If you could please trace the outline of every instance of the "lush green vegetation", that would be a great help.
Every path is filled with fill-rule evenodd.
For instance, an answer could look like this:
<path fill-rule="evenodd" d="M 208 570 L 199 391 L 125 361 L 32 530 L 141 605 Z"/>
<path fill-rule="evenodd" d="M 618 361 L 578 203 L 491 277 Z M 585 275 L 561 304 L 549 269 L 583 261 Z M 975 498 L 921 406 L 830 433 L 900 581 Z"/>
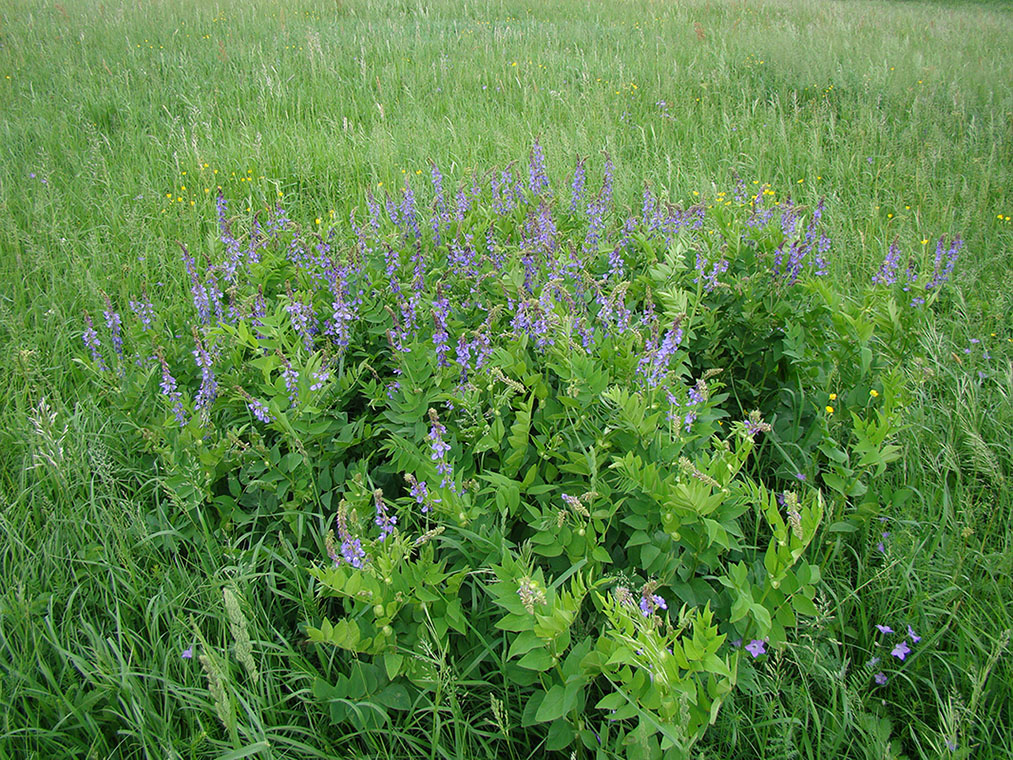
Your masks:
<path fill-rule="evenodd" d="M 592 757 L 587 731 L 609 724 L 601 755 L 651 756 L 643 715 L 693 728 L 686 705 L 653 701 L 632 642 L 657 642 L 663 616 L 710 602 L 737 680 L 694 750 L 704 757 L 1009 757 L 1013 752 L 1009 645 L 1013 450 L 1013 221 L 1012 14 L 1002 4 L 883 2 L 408 2 L 47 3 L 12 0 L 0 10 L 0 465 L 0 695 L 0 756 L 527 757 L 546 749 Z M 245 248 L 254 212 L 265 224 L 280 203 L 303 237 L 335 228 L 335 252 L 356 244 L 348 216 L 368 220 L 367 195 L 415 189 L 431 273 L 452 269 L 430 243 L 431 165 L 441 168 L 448 197 L 478 176 L 484 193 L 441 234 L 494 232 L 506 259 L 497 276 L 522 288 L 526 210 L 496 213 L 486 174 L 510 165 L 527 189 L 529 150 L 544 147 L 558 237 L 581 248 L 591 221 L 568 201 L 576 157 L 586 158 L 588 201 L 599 191 L 608 154 L 616 169 L 605 237 L 618 242 L 627 216 L 643 217 L 643 186 L 682 209 L 703 207 L 705 224 L 672 241 L 638 228 L 628 252 L 628 306 L 639 316 L 652 302 L 669 322 L 685 311 L 685 341 L 665 369 L 683 388 L 720 366 L 687 440 L 676 429 L 639 430 L 656 386 L 637 391 L 637 363 L 651 334 L 599 340 L 591 361 L 558 346 L 539 352 L 536 338 L 497 344 L 493 363 L 505 378 L 465 394 L 455 371 L 402 365 L 430 383 L 413 403 L 392 404 L 386 386 L 399 359 L 387 348 L 382 305 L 366 315 L 344 361 L 305 350 L 284 309 L 260 327 L 274 354 L 256 359 L 257 334 L 201 325 L 179 242 L 201 263 L 226 261 L 215 198 L 221 188 L 230 229 Z M 324 537 L 342 498 L 357 511 L 374 567 L 380 555 L 370 504 L 372 488 L 383 488 L 412 561 L 397 581 L 415 589 L 436 552 L 468 616 L 435 599 L 437 637 L 426 639 L 396 610 L 357 598 L 377 580 L 330 568 Z M 732 494 L 709 525 L 650 511 L 679 486 L 646 477 L 640 464 L 682 457 Z M 428 407 L 437 406 L 461 480 L 454 511 L 424 522 L 399 475 L 430 467 Z M 803 276 L 794 287 L 769 276 L 790 197 L 804 231 L 820 198 L 830 246 L 824 277 Z M 779 528 L 771 492 L 791 488 L 798 481 L 805 559 L 789 572 L 802 598 L 788 623 L 763 584 L 790 569 L 763 555 Z M 159 388 L 162 364 L 129 361 L 160 351 L 192 406 L 201 378 L 191 356 L 194 324 L 204 345 L 232 346 L 215 360 L 223 390 L 204 425 L 197 414 L 181 429 Z M 285 258 L 294 228 L 285 228 L 232 296 L 245 305 L 262 286 L 282 309 L 289 279 L 297 297 L 329 309 L 328 290 Z M 931 281 L 937 239 L 965 241 L 950 281 L 913 309 L 903 287 L 872 284 L 891 243 Z M 516 649 L 563 660 L 520 674 L 508 653 L 540 588 L 550 609 L 579 621 L 571 637 L 543 624 Z M 289 393 L 282 367 L 298 355 L 307 396 L 314 361 L 334 360 L 335 384 L 283 428 Z M 681 582 L 638 533 L 653 529 L 707 557 Z M 722 454 L 711 445 L 755 407 L 775 426 L 751 445 Z M 586 499 L 565 518 L 567 532 L 591 509 L 579 539 L 526 515 L 520 503 L 549 512 L 565 506 L 549 486 Z M 729 262 L 725 290 L 694 284 L 696 251 Z M 565 398 L 599 382 L 607 393 L 596 418 L 576 419 Z M 407 288 L 413 237 L 387 219 L 369 240 L 401 248 Z M 616 600 L 619 570 L 658 624 L 648 630 Z M 624 721 L 607 721 L 604 679 L 643 706 Z M 104 313 L 107 296 L 123 318 L 128 360 L 116 365 Z M 158 310 L 158 340 L 143 331 L 127 304 L 146 291 Z M 414 357 L 432 345 L 434 276 L 423 304 Z M 89 313 L 112 371 L 100 372 L 82 341 Z M 579 672 L 583 691 L 562 712 L 541 706 Z M 581 456 L 600 449 L 601 480 L 581 491 Z M 778 209 L 765 235 L 749 225 L 754 197 Z M 257 424 L 237 387 L 267 402 L 271 423 Z M 608 252 L 587 250 L 586 270 L 605 283 Z M 479 428 L 443 411 L 447 400 L 498 427 Z M 711 660 L 704 672 L 669 671 L 679 683 L 725 676 Z M 767 643 L 757 658 L 729 644 L 734 635 Z M 265 492 L 275 464 L 286 468 L 292 487 Z M 450 334 L 482 329 L 455 310 Z M 683 619 L 714 644 L 701 611 Z M 737 511 L 766 492 L 771 509 Z M 382 257 L 362 281 L 383 284 Z M 756 587 L 748 593 L 737 569 L 748 564 Z M 639 510 L 660 524 L 620 523 Z M 903 638 L 913 649 L 903 660 L 889 653 Z M 483 549 L 491 534 L 517 544 Z M 343 616 L 373 625 L 351 634 Z M 386 717 L 366 705 L 380 692 Z M 415 550 L 420 533 L 444 529 Z"/>

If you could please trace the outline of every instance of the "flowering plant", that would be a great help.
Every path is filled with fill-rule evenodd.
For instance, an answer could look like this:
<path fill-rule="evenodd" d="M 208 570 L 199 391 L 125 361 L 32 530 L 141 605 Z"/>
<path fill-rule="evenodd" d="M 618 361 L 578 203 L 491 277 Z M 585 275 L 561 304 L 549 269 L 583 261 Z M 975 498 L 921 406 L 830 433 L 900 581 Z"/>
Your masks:
<path fill-rule="evenodd" d="M 110 355 L 89 317 L 84 335 L 94 377 L 119 390 L 123 409 L 164 464 L 164 485 L 184 512 L 207 528 L 206 505 L 215 506 L 218 530 L 243 522 L 261 531 L 288 530 L 310 558 L 323 606 L 305 630 L 310 641 L 349 653 L 344 663 L 362 678 L 323 672 L 315 693 L 330 703 L 332 720 L 369 727 L 353 704 L 382 694 L 393 710 L 411 705 L 411 693 L 435 688 L 432 667 L 418 652 L 448 651 L 488 690 L 504 675 L 525 706 L 523 724 L 553 748 L 605 745 L 634 756 L 645 747 L 686 749 L 702 735 L 737 681 L 739 668 L 785 642 L 799 614 L 812 616 L 820 565 L 806 556 L 829 505 L 838 525 L 889 461 L 899 379 L 879 376 L 872 322 L 821 282 L 832 246 L 822 228 L 823 202 L 809 208 L 739 191 L 734 202 L 680 207 L 645 190 L 638 213 L 620 214 L 614 205 L 610 160 L 598 192 L 589 192 L 585 159 L 578 159 L 568 198 L 555 197 L 537 142 L 525 177 L 511 166 L 490 175 L 488 194 L 475 177 L 450 199 L 434 166 L 431 210 L 421 210 L 409 185 L 400 198 L 366 196 L 365 217 L 324 234 L 306 233 L 278 208 L 237 238 L 223 197 L 219 202 L 223 259 L 201 264 L 182 248 L 193 308 L 185 319 L 140 300 L 128 325 L 107 305 Z M 831 418 L 826 389 L 851 383 L 865 406 L 844 397 L 852 419 Z"/>

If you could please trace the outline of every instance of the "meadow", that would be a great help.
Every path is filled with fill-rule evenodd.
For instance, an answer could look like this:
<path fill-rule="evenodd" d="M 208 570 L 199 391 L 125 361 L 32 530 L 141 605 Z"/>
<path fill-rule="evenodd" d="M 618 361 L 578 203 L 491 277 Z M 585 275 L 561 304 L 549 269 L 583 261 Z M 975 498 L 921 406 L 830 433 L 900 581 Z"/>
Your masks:
<path fill-rule="evenodd" d="M 0 757 L 407 757 L 996 758 L 1013 756 L 1013 590 L 1013 320 L 1013 10 L 1004 3 L 859 0 L 649 1 L 394 0 L 165 2 L 8 0 L 0 15 Z M 628 232 L 629 268 L 641 263 L 644 276 L 612 291 L 668 318 L 652 336 L 596 339 L 613 363 L 599 393 L 626 422 L 589 431 L 560 397 L 594 384 L 604 360 L 581 365 L 524 319 L 509 323 L 520 342 L 497 345 L 487 399 L 465 395 L 455 375 L 406 363 L 395 369 L 433 379 L 421 406 L 388 404 L 395 365 L 384 325 L 382 250 L 495 227 L 507 272 L 522 293 L 529 264 L 510 257 L 540 219 L 592 259 Z M 681 539 L 669 513 L 659 514 L 658 550 L 615 515 L 670 487 L 621 455 L 642 445 L 642 455 L 687 456 L 686 479 L 768 499 L 775 506 L 698 525 L 726 553 L 680 587 L 662 562 Z M 441 579 L 471 610 L 439 597 L 429 639 L 387 603 L 362 605 L 357 556 L 342 504 L 370 504 L 374 488 L 398 514 L 406 554 L 458 572 Z M 726 661 L 670 671 L 675 682 L 712 683 L 715 711 L 701 719 L 682 701 L 655 703 L 635 645 L 594 643 L 600 619 L 640 644 L 696 627 Z M 336 316 L 327 352 L 288 320 L 298 305 L 331 303 L 291 254 L 299 238 L 375 255 L 376 268 L 340 270 L 328 286 L 368 320 L 346 355 Z M 663 374 L 695 381 L 720 364 L 742 370 L 694 407 L 694 422 L 713 436 L 736 425 L 744 448 L 712 453 L 707 438 L 679 441 L 681 422 L 643 429 L 652 409 L 624 379 L 645 376 L 635 352 L 650 349 L 644 399 Z M 253 224 L 274 228 L 259 261 L 214 304 L 253 303 L 268 290 L 288 307 L 260 323 L 200 313 L 203 262 L 228 262 L 230 245 L 257 248 Z M 564 460 L 564 440 L 611 463 L 560 523 L 570 544 L 554 546 L 551 525 L 523 515 L 548 503 L 549 483 L 582 475 L 583 459 Z M 796 249 L 816 223 L 832 244 L 817 273 L 755 277 L 742 261 L 797 234 Z M 772 534 L 798 550 L 791 624 L 735 574 L 755 559 L 758 586 L 789 571 L 756 548 Z M 452 461 L 481 483 L 450 483 L 441 496 L 461 508 L 439 525 L 412 511 L 420 486 L 393 476 Z M 213 411 L 220 437 L 201 416 L 201 349 L 226 344 L 216 369 L 243 386 Z M 924 277 L 953 249 L 956 262 L 918 305 L 883 266 L 891 246 Z M 606 580 L 622 561 L 658 568 L 637 578 L 647 631 Z M 465 330 L 463 310 L 447 316 L 430 286 L 414 357 L 435 344 L 433 329 Z M 557 712 L 547 702 L 578 676 L 566 652 L 599 653 L 598 674 Z M 524 628 L 524 611 L 540 603 L 569 614 L 564 631 Z M 275 465 L 293 477 L 283 497 L 244 502 Z M 448 193 L 481 185 L 455 220 L 440 210 L 434 165 Z M 507 631 L 553 661 L 519 676 Z M 751 368 L 775 342 L 793 388 Z M 771 314 L 809 336 L 771 332 L 757 347 L 743 337 Z M 446 403 L 486 405 L 488 427 L 472 433 Z M 774 495 L 796 480 L 799 522 L 778 518 Z M 307 377 L 333 360 L 334 389 L 314 397 Z M 702 728 L 685 754 L 663 718 Z M 699 252 L 731 269 L 713 296 Z M 132 302 L 154 304 L 162 337 L 152 340 Z M 547 284 L 582 298 L 581 282 L 564 267 Z M 108 312 L 116 308 L 130 342 L 120 363 Z M 524 191 L 507 203 L 494 187 L 508 169 Z M 491 537 L 518 544 L 493 560 L 475 548 Z M 286 372 L 304 340 L 307 355 L 298 392 Z M 760 208 L 776 210 L 769 238 L 750 232 Z M 743 423 L 749 393 L 774 429 Z M 305 421 L 287 410 L 299 393 L 319 405 Z M 370 645 L 340 617 L 374 621 Z M 99 332 L 105 373 L 90 351 L 88 319 Z M 170 402 L 177 382 L 188 395 L 179 426 Z M 590 507 L 599 492 L 616 497 L 606 519 Z M 495 473 L 462 452 L 470 434 Z M 571 206 L 577 166 L 586 170 L 587 192 Z M 716 622 L 689 610 L 713 593 Z M 634 706 L 595 690 L 612 678 Z M 741 455 L 742 476 L 720 475 L 721 462 Z M 608 187 L 603 226 L 590 209 Z M 367 542 L 373 563 L 394 543 Z M 684 337 L 671 371 L 661 355 Z M 296 477 L 313 457 L 330 467 Z M 491 310 L 466 335 L 495 322 Z M 653 235 L 678 217 L 682 230 Z"/>

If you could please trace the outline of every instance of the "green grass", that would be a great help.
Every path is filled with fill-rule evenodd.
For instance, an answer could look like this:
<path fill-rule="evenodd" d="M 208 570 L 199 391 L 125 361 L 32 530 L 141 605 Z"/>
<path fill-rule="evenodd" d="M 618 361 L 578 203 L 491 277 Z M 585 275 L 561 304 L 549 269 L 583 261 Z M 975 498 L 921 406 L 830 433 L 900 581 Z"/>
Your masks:
<path fill-rule="evenodd" d="M 836 547 L 828 565 L 823 617 L 745 684 L 708 736 L 705 757 L 756 757 L 1013 756 L 1013 669 L 1002 633 L 1013 628 L 1011 536 L 1013 457 L 1013 255 L 1013 11 L 1006 3 L 777 0 L 720 3 L 343 0 L 339 2 L 9 2 L 0 9 L 0 483 L 0 757 L 215 757 L 238 745 L 267 756 L 483 757 L 506 745 L 516 758 L 538 752 L 498 726 L 488 692 L 431 653 L 443 690 L 387 735 L 356 741 L 330 724 L 327 705 L 313 696 L 314 681 L 333 666 L 297 629 L 317 609 L 312 587 L 292 547 L 243 535 L 212 535 L 165 499 L 154 460 L 125 444 L 136 439 L 107 420 L 78 366 L 82 309 L 97 310 L 103 290 L 122 302 L 145 282 L 163 304 L 186 299 L 176 241 L 201 254 L 217 249 L 214 194 L 220 184 L 234 208 L 259 209 L 282 198 L 293 220 L 345 220 L 369 189 L 399 188 L 407 177 L 426 199 L 430 160 L 456 181 L 524 157 L 538 136 L 559 189 L 579 153 L 599 177 L 605 150 L 616 161 L 619 204 L 637 206 L 644 181 L 685 203 L 733 188 L 735 174 L 811 204 L 824 195 L 833 236 L 833 276 L 843 289 L 868 277 L 893 239 L 914 256 L 930 256 L 937 236 L 960 233 L 967 240 L 955 283 L 904 369 L 913 377 L 903 460 L 890 476 L 914 495 L 890 514 L 888 553 L 875 551 L 875 532 Z M 221 596 L 225 585 L 241 595 L 262 678 L 255 685 L 235 663 L 224 680 L 239 734 L 224 737 L 201 664 L 179 658 L 198 631 L 226 664 L 232 640 Z M 843 646 L 886 618 L 911 620 L 925 638 L 905 674 L 877 693 Z M 30 420 L 43 397 L 58 416 L 48 439 Z M 523 708 L 500 693 L 514 728 Z"/>

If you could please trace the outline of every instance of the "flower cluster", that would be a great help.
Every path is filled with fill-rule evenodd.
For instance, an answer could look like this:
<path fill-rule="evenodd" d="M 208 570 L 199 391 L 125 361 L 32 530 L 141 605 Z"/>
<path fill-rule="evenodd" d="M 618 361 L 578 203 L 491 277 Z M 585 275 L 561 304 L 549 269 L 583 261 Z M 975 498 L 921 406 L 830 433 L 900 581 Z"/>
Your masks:
<path fill-rule="evenodd" d="M 157 354 L 162 370 L 162 378 L 160 386 L 162 393 L 171 403 L 174 415 L 180 427 L 184 427 L 188 420 L 182 400 L 182 394 L 177 388 L 177 383 L 170 370 L 162 351 L 158 349 Z"/>
<path fill-rule="evenodd" d="M 333 530 L 329 532 L 325 540 L 325 547 L 334 567 L 338 567 L 343 561 L 355 568 L 362 569 L 366 560 L 366 554 L 358 537 L 353 537 L 350 533 L 347 526 L 347 504 L 343 499 L 339 505 L 336 518 L 337 536 L 341 546 L 335 548 L 335 535 Z"/>
<path fill-rule="evenodd" d="M 537 581 L 529 576 L 526 576 L 520 581 L 517 593 L 525 610 L 530 614 L 534 614 L 535 604 L 546 604 L 546 599 L 545 592 L 540 586 Z"/>
<path fill-rule="evenodd" d="M 382 489 L 376 489 L 374 492 L 375 517 L 374 522 L 380 529 L 380 534 L 379 539 L 381 542 L 394 532 L 395 526 L 397 522 L 397 517 L 388 513 Z"/>
<path fill-rule="evenodd" d="M 454 486 L 452 479 L 453 472 L 452 465 L 446 460 L 446 455 L 451 449 L 450 445 L 445 442 L 446 428 L 440 423 L 438 415 L 435 409 L 429 408 L 429 416 L 431 424 L 429 436 L 431 451 L 431 459 L 436 462 L 436 470 L 442 477 L 440 488 L 451 486 L 452 491 Z"/>
<path fill-rule="evenodd" d="M 908 643 L 908 639 L 915 645 L 921 641 L 921 637 L 914 630 L 909 623 L 906 627 L 906 637 L 894 645 L 890 652 L 891 656 L 903 662 L 913 652 L 912 648 Z M 889 625 L 876 623 L 875 627 L 880 634 L 885 637 L 896 634 L 896 631 Z M 880 671 L 873 675 L 874 680 L 877 685 L 884 685 L 888 679 L 887 675 L 884 672 Z M 879 663 L 880 658 L 876 657 L 870 661 L 871 666 Z"/>

